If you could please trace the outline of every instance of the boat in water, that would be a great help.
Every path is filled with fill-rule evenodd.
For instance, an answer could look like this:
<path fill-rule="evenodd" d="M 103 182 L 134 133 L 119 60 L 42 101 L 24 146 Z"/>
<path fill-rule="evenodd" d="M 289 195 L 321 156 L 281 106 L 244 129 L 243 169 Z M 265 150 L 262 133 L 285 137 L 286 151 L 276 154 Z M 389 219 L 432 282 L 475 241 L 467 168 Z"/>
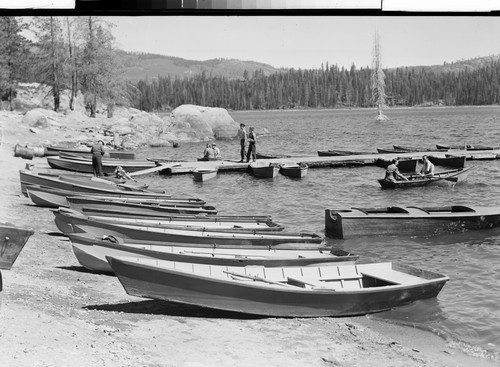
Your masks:
<path fill-rule="evenodd" d="M 425 186 L 431 184 L 439 182 L 446 182 L 454 184 L 458 183 L 459 181 L 463 181 L 467 178 L 467 174 L 470 168 L 469 166 L 464 168 L 446 171 L 437 172 L 430 176 L 421 175 L 415 174 L 406 176 L 408 180 L 394 180 L 394 181 L 383 179 L 379 179 L 378 181 L 382 189 L 410 188 L 417 187 Z"/>
<path fill-rule="evenodd" d="M 391 207 L 370 208 L 330 209 L 325 209 L 325 234 L 329 237 L 342 239 L 363 236 L 417 236 L 424 237 L 442 234 L 457 233 L 473 230 L 489 229 L 500 226 L 500 207 L 482 207 L 458 205 L 439 207 L 419 207 L 415 206 L 399 207 L 395 206 Z"/>

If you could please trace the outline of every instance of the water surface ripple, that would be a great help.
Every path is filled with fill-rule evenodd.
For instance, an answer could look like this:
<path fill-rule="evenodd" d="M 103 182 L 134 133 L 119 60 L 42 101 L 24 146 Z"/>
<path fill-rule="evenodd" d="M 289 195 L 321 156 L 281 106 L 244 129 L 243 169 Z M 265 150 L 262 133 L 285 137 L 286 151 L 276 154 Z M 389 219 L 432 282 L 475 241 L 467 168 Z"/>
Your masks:
<path fill-rule="evenodd" d="M 203 183 L 196 183 L 187 175 L 165 177 L 153 176 L 147 177 L 152 187 L 168 189 L 172 194 L 198 197 L 217 207 L 221 214 L 268 214 L 292 231 L 303 230 L 324 234 L 324 209 L 331 208 L 390 206 L 436 206 L 458 204 L 484 206 L 500 206 L 500 160 L 494 161 L 471 161 L 466 164 L 473 167 L 467 181 L 454 187 L 448 185 L 401 190 L 381 190 L 376 180 L 384 175 L 383 169 L 375 167 L 324 169 L 311 169 L 305 179 L 295 180 L 280 175 L 275 180 L 259 180 L 245 173 L 220 173 L 216 179 Z M 451 278 L 436 299 L 417 302 L 409 306 L 369 316 L 431 330 L 454 342 L 471 353 L 499 358 L 500 348 L 500 281 L 500 229 L 494 229 L 428 238 L 380 237 L 341 241 L 327 240 L 333 245 L 361 255 L 362 261 L 397 261 L 446 274 Z M 310 156 L 317 155 L 317 150 L 332 149 L 375 151 L 377 147 L 390 147 L 394 144 L 433 147 L 437 144 L 476 144 L 500 146 L 500 107 L 469 107 L 465 108 L 437 108 L 388 110 L 391 121 L 380 123 L 373 121 L 374 111 L 360 110 L 281 111 L 231 112 L 234 119 L 260 131 L 265 127 L 270 133 L 258 138 L 257 150 L 264 153 Z M 173 159 L 191 160 L 202 155 L 204 143 L 190 143 L 179 147 L 143 151 L 144 156 L 167 157 Z M 239 159 L 238 141 L 222 141 L 217 143 L 226 158 Z"/>

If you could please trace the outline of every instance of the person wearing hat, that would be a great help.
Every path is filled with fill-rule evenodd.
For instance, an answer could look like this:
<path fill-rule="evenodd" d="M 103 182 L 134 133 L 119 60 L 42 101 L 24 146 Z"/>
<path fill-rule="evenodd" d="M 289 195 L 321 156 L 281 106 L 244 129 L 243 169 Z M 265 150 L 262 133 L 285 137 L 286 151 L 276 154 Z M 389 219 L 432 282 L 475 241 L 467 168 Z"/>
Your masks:
<path fill-rule="evenodd" d="M 98 177 L 102 177 L 103 175 L 102 160 L 102 156 L 105 154 L 103 146 L 104 146 L 104 142 L 102 140 L 98 140 L 98 142 L 91 147 L 92 159 L 92 163 L 93 171 L 94 175 Z"/>
<path fill-rule="evenodd" d="M 240 128 L 238 131 L 238 135 L 237 135 L 240 140 L 240 143 L 241 147 L 240 152 L 241 160 L 238 162 L 243 163 L 246 155 L 245 147 L 247 138 L 247 134 L 245 128 L 245 124 L 241 123 L 240 124 Z"/>

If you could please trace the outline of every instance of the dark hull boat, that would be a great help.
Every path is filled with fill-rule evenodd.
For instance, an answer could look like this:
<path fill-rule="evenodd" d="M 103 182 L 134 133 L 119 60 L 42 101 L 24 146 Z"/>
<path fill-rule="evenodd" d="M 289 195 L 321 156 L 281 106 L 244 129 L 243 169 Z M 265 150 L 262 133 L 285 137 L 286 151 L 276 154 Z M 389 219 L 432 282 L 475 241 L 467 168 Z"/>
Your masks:
<path fill-rule="evenodd" d="M 436 297 L 449 278 L 445 275 L 390 263 L 326 266 L 290 267 L 239 267 L 193 264 L 156 260 L 107 257 L 108 261 L 127 293 L 134 296 L 163 300 L 215 309 L 276 317 L 301 317 L 348 316 L 361 315 L 382 311 L 409 304 L 417 300 Z"/>
<path fill-rule="evenodd" d="M 398 164 L 398 168 L 400 172 L 410 172 L 415 173 L 417 169 L 419 159 L 401 159 Z M 377 166 L 382 168 L 386 168 L 391 164 L 391 160 L 388 160 L 379 158 L 373 163 Z"/>
<path fill-rule="evenodd" d="M 271 164 L 265 165 L 253 163 L 249 165 L 250 167 L 253 175 L 258 178 L 275 178 L 278 173 L 280 169 L 280 166 L 276 164 Z"/>
<path fill-rule="evenodd" d="M 320 150 L 322 151 L 317 151 L 319 157 L 320 156 L 340 156 L 359 155 L 372 154 L 374 153 L 364 152 L 353 151 L 339 150 Z"/>
<path fill-rule="evenodd" d="M 89 270 L 103 272 L 113 272 L 105 256 L 124 256 L 140 258 L 176 261 L 200 264 L 220 265 L 241 267 L 248 266 L 266 266 L 270 267 L 285 266 L 306 266 L 324 263 L 354 263 L 359 257 L 340 250 L 316 249 L 293 250 L 261 248 L 257 249 L 219 249 L 184 246 L 169 246 L 168 244 L 154 245 L 136 244 L 132 241 L 125 241 L 118 237 L 108 236 L 103 239 L 86 234 L 70 234 L 69 236 L 74 254 L 80 264 Z"/>
<path fill-rule="evenodd" d="M 411 146 L 407 146 L 393 145 L 393 147 L 394 149 L 399 151 L 414 152 L 421 152 L 430 151 L 433 149 L 420 147 Z"/>
<path fill-rule="evenodd" d="M 308 171 L 308 165 L 303 163 L 298 164 L 282 165 L 281 164 L 279 171 L 279 172 L 285 176 L 292 178 L 302 178 L 306 176 Z"/>
<path fill-rule="evenodd" d="M 438 172 L 431 176 L 427 176 L 413 175 L 407 176 L 408 181 L 403 180 L 391 181 L 384 179 L 379 179 L 378 181 L 382 188 L 383 189 L 409 188 L 425 186 L 431 184 L 439 182 L 446 182 L 454 184 L 458 182 L 466 179 L 468 170 L 471 168 L 467 167 L 465 168 L 447 171 Z"/>
<path fill-rule="evenodd" d="M 10 223 L 0 222 L 0 269 L 5 269 L 9 271 L 30 237 L 34 234 L 34 230 L 20 227 Z"/>
<path fill-rule="evenodd" d="M 291 233 L 279 231 L 262 232 L 252 231 L 251 233 L 234 231 L 200 230 L 178 229 L 162 228 L 124 224 L 109 223 L 91 219 L 82 215 L 74 215 L 74 213 L 59 210 L 54 212 L 56 216 L 56 225 L 60 228 L 71 228 L 74 233 L 81 233 L 86 232 L 96 236 L 111 235 L 126 239 L 162 242 L 183 243 L 197 243 L 215 247 L 220 246 L 224 247 L 241 245 L 254 246 L 271 246 L 284 243 L 322 244 L 324 239 L 316 234 L 306 233 Z M 65 223 L 58 223 L 60 221 Z"/>
<path fill-rule="evenodd" d="M 444 157 L 428 156 L 429 161 L 435 165 L 457 168 L 463 168 L 465 165 L 466 160 L 466 156 L 454 156 Z"/>
<path fill-rule="evenodd" d="M 431 236 L 435 235 L 493 228 L 500 226 L 500 207 L 478 207 L 460 206 L 438 207 L 421 207 L 409 206 L 407 207 L 367 208 L 355 208 L 340 210 L 326 209 L 325 214 L 325 232 L 327 236 L 334 238 L 346 238 L 377 235 L 384 236 Z"/>

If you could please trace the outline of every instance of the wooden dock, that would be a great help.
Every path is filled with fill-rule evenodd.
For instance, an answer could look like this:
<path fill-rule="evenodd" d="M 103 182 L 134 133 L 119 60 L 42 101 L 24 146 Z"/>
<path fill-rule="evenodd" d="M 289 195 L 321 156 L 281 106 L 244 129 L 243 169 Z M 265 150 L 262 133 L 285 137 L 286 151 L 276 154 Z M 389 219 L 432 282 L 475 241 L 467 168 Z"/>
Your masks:
<path fill-rule="evenodd" d="M 378 153 L 357 155 L 339 156 L 316 156 L 294 157 L 267 159 L 258 159 L 257 163 L 282 164 L 306 163 L 311 168 L 331 168 L 367 166 L 374 165 L 378 159 L 391 160 L 395 158 L 404 159 L 420 159 L 425 155 L 430 155 L 438 157 L 445 157 L 446 154 L 461 156 L 465 155 L 468 160 L 495 159 L 500 158 L 500 149 L 498 150 L 489 150 L 475 151 L 455 150 L 447 152 L 439 151 L 412 152 L 404 153 Z M 191 173 L 196 169 L 209 169 L 218 167 L 219 172 L 244 171 L 248 169 L 249 163 L 239 163 L 238 161 L 224 160 L 218 161 L 206 161 L 170 162 L 170 166 L 160 170 L 160 174 L 170 175 Z"/>

